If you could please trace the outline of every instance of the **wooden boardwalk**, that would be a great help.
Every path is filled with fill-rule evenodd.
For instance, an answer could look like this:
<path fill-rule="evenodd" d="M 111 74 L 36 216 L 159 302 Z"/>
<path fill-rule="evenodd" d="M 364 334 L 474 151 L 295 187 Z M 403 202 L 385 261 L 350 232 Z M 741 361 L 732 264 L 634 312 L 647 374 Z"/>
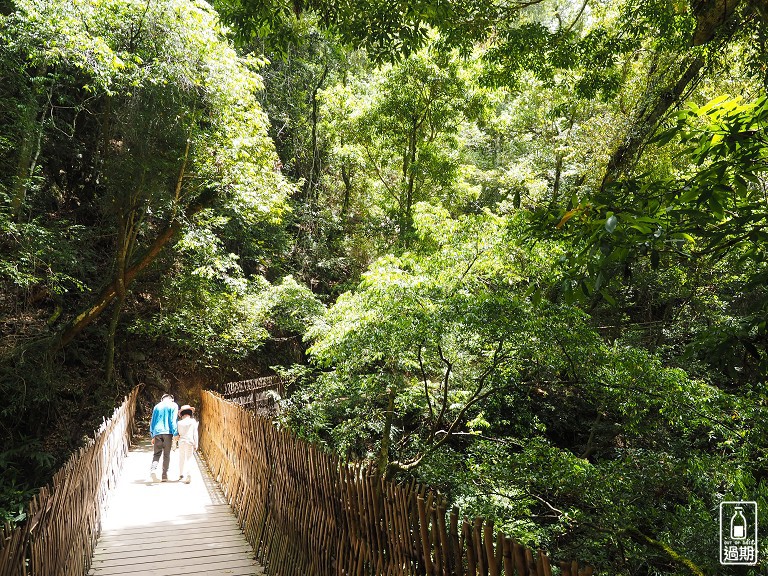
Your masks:
<path fill-rule="evenodd" d="M 238 526 L 237 522 L 219 487 L 210 476 L 203 462 L 198 458 L 192 467 L 192 483 L 178 483 L 177 453 L 173 451 L 168 483 L 152 483 L 148 476 L 152 456 L 150 443 L 146 441 L 129 451 L 122 474 L 103 519 L 102 532 L 97 544 L 89 576 L 183 576 L 205 574 L 240 576 L 262 576 L 264 571 L 254 559 L 254 553 Z"/>

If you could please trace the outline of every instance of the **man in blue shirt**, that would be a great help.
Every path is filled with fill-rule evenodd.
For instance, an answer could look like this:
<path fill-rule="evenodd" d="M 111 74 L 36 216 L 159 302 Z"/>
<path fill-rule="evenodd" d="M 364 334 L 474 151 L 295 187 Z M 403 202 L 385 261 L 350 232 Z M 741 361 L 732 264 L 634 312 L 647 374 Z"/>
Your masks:
<path fill-rule="evenodd" d="M 166 482 L 170 460 L 170 454 L 174 437 L 178 435 L 177 427 L 178 407 L 172 395 L 164 394 L 158 404 L 154 407 L 151 420 L 150 433 L 152 438 L 151 442 L 154 447 L 153 459 L 150 474 L 153 482 L 157 482 L 157 468 L 159 460 L 162 454 L 162 482 Z"/>

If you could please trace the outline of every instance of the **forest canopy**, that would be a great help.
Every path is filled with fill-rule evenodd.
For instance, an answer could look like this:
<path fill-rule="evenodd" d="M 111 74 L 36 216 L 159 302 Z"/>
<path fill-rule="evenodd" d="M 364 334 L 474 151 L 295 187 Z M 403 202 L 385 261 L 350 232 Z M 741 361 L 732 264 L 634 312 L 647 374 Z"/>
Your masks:
<path fill-rule="evenodd" d="M 370 462 L 389 478 L 429 483 L 467 515 L 485 516 L 519 541 L 558 558 L 578 558 L 605 574 L 759 574 L 719 566 L 717 509 L 721 501 L 749 500 L 768 510 L 768 271 L 765 252 L 768 239 L 768 9 L 762 0 L 325 1 L 5 0 L 0 9 L 0 392 L 0 517 L 12 522 L 23 520 L 25 503 L 125 391 L 142 382 L 147 393 L 277 373 L 289 383 L 277 424 L 348 458 Z"/>

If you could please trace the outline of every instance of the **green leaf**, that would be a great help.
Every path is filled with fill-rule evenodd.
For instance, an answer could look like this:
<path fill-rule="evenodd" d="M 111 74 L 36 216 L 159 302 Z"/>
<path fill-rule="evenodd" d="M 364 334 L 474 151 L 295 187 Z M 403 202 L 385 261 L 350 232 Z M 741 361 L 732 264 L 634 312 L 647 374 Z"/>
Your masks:
<path fill-rule="evenodd" d="M 609 293 L 607 289 L 606 290 L 605 288 L 600 290 L 600 294 L 605 301 L 609 304 L 613 306 L 617 306 L 617 302 L 615 298 Z"/>
<path fill-rule="evenodd" d="M 676 127 L 660 132 L 649 141 L 650 144 L 655 144 L 661 147 L 665 145 L 670 142 L 673 138 L 679 134 L 679 129 Z"/>

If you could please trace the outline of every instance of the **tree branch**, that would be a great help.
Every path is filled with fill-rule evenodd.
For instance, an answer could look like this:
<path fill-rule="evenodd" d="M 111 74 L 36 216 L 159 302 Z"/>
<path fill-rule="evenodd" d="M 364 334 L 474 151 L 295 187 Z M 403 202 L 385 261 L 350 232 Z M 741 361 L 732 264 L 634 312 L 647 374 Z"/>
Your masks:
<path fill-rule="evenodd" d="M 101 291 L 94 304 L 81 312 L 61 327 L 57 334 L 51 339 L 51 347 L 53 351 L 63 348 L 70 342 L 85 328 L 95 321 L 114 299 L 118 294 L 117 281 L 113 281 Z M 163 249 L 182 227 L 184 221 L 174 218 L 156 238 L 136 262 L 125 270 L 124 279 L 125 286 L 130 285 L 140 273 L 152 263 Z M 211 188 L 207 188 L 200 196 L 184 213 L 184 220 L 189 220 L 196 214 L 212 205 L 218 196 L 217 192 Z"/>
<path fill-rule="evenodd" d="M 685 567 L 695 576 L 705 576 L 704 571 L 691 560 L 678 552 L 662 541 L 656 540 L 650 537 L 636 529 L 632 528 L 627 528 L 623 532 L 628 535 L 637 542 L 651 547 L 661 552 L 671 560 L 677 564 Z"/>
<path fill-rule="evenodd" d="M 424 386 L 425 396 L 429 410 L 430 415 L 430 419 L 434 420 L 434 412 L 429 392 L 428 385 L 428 379 L 425 370 L 423 362 L 422 353 L 422 345 L 419 345 L 417 353 L 417 356 Z"/>
<path fill-rule="evenodd" d="M 637 159 L 643 146 L 656 129 L 663 117 L 674 103 L 678 101 L 688 86 L 699 73 L 704 66 L 704 61 L 697 56 L 692 56 L 682 65 L 674 83 L 662 89 L 654 96 L 647 95 L 649 101 L 638 109 L 624 140 L 614 152 L 609 160 L 601 186 L 604 189 L 623 175 L 633 166 Z"/>
<path fill-rule="evenodd" d="M 442 345 L 438 344 L 437 348 L 441 360 L 446 367 L 443 379 L 442 388 L 443 386 L 442 403 L 440 413 L 436 420 L 434 420 L 432 428 L 429 435 L 430 440 L 434 439 L 437 429 L 441 425 L 447 409 L 448 399 L 448 390 L 449 380 L 453 365 L 445 356 L 442 349 Z"/>
<path fill-rule="evenodd" d="M 427 456 L 433 453 L 443 445 L 449 438 L 453 436 L 456 430 L 463 421 L 468 410 L 480 401 L 499 391 L 500 387 L 494 387 L 482 392 L 484 386 L 487 379 L 504 359 L 501 353 L 504 341 L 503 339 L 498 342 L 491 364 L 477 379 L 477 385 L 472 396 L 461 409 L 450 425 L 447 430 L 439 430 L 430 435 L 430 439 L 434 443 L 421 453 L 408 462 L 394 461 L 389 463 L 387 470 L 390 475 L 395 471 L 407 471 L 416 468 L 423 460 Z M 442 433 L 441 439 L 434 442 L 434 437 Z"/>

